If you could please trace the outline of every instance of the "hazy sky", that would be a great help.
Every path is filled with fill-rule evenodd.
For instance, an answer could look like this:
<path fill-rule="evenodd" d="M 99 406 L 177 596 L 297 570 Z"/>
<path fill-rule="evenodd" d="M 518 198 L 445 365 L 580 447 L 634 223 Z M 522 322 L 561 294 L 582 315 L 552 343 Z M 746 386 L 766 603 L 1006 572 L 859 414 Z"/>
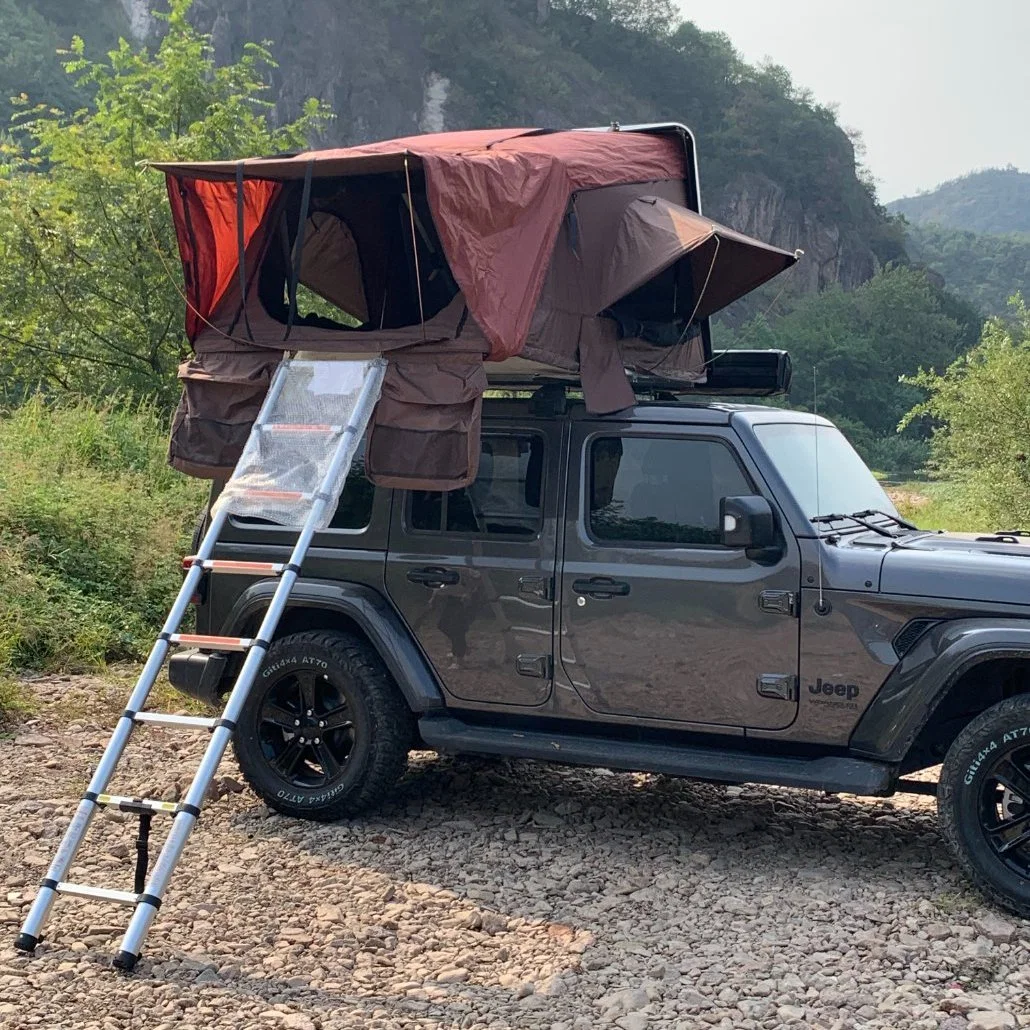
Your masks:
<path fill-rule="evenodd" d="M 703 28 L 725 32 L 745 58 L 753 62 L 768 58 L 788 68 L 795 82 L 811 89 L 818 102 L 838 104 L 841 124 L 861 130 L 867 146 L 866 162 L 878 180 L 880 199 L 886 201 L 931 187 L 978 167 L 1014 165 L 1030 171 L 1030 0 L 863 0 L 857 3 L 834 0 L 676 0 L 685 15 Z M 704 139 L 698 141 L 703 163 Z"/>

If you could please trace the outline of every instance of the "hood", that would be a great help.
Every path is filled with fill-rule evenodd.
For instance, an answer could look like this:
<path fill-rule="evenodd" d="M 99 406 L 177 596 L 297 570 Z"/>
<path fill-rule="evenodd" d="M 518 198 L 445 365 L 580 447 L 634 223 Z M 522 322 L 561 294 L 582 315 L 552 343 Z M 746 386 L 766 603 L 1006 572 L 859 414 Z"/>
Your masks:
<path fill-rule="evenodd" d="M 892 547 L 885 556 L 881 572 L 880 588 L 883 593 L 958 600 L 979 601 L 1030 606 L 1030 539 L 1003 534 L 987 535 L 961 534 L 928 534 L 899 539 L 903 546 Z"/>

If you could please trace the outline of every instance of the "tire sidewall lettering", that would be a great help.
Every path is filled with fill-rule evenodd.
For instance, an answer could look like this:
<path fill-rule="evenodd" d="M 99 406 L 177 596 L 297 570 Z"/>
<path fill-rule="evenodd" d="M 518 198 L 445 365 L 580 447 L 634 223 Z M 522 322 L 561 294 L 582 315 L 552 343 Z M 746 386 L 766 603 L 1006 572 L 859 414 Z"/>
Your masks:
<path fill-rule="evenodd" d="M 996 756 L 1002 751 L 1020 743 L 1030 744 L 1030 726 L 1022 726 L 1009 729 L 983 742 L 977 751 L 975 756 L 968 766 L 963 777 L 963 783 L 967 786 L 971 786 L 975 781 L 979 772 L 984 766 L 988 758 Z"/>
<path fill-rule="evenodd" d="M 291 667 L 308 667 L 327 672 L 330 664 L 325 660 L 314 656 L 300 654 L 302 655 L 291 655 L 279 658 L 270 664 L 266 663 L 261 672 L 261 679 L 266 680 L 275 674 Z"/>

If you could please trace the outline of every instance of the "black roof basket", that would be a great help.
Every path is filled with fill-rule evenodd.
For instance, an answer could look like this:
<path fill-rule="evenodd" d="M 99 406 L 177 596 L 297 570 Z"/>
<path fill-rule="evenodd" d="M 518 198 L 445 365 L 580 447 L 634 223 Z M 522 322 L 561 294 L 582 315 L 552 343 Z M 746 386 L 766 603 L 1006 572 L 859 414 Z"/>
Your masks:
<path fill-rule="evenodd" d="M 787 394 L 791 383 L 792 367 L 789 353 L 781 350 L 726 350 L 715 352 L 707 371 L 707 382 L 692 384 L 654 374 L 630 373 L 630 380 L 637 395 L 670 395 L 683 399 L 696 396 L 741 397 L 768 397 Z M 486 365 L 491 389 L 534 390 L 546 386 L 551 387 L 553 393 L 570 389 L 579 390 L 581 386 L 579 378 L 573 374 L 527 362 L 521 367 L 509 369 L 502 366 L 494 369 Z"/>

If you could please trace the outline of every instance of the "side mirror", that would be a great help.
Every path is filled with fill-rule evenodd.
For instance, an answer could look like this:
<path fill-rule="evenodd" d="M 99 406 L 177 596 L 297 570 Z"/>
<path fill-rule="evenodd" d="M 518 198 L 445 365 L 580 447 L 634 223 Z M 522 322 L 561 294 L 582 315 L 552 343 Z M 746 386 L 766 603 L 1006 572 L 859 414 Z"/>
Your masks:
<path fill-rule="evenodd" d="M 776 542 L 776 532 L 774 514 L 771 506 L 765 497 L 757 496 L 723 497 L 720 503 L 721 542 L 725 547 L 748 549 L 772 547 Z"/>

